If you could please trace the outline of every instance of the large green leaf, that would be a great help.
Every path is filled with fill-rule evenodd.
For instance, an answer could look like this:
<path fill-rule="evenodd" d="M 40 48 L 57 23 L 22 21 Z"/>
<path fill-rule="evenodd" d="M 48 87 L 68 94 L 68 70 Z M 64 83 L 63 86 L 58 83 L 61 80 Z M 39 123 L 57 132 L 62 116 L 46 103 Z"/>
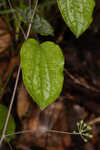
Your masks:
<path fill-rule="evenodd" d="M 77 38 L 88 28 L 92 21 L 92 15 L 95 4 L 94 0 L 57 0 L 58 4 L 58 6 L 63 17 L 66 23 L 70 29 Z"/>
<path fill-rule="evenodd" d="M 23 79 L 27 90 L 34 100 L 39 106 L 41 110 L 42 110 L 57 99 L 62 89 L 64 77 L 63 75 L 64 63 L 64 58 L 61 50 L 60 47 L 52 42 L 45 42 L 41 44 L 39 44 L 36 40 L 32 39 L 28 39 L 23 45 L 21 49 L 21 63 Z"/>
<path fill-rule="evenodd" d="M 1 138 L 3 128 L 5 123 L 8 112 L 8 110 L 6 106 L 0 104 L 0 136 Z M 12 139 L 10 138 L 12 138 L 14 134 L 13 134 L 15 131 L 15 123 L 13 118 L 11 114 L 10 116 L 7 127 L 6 134 L 6 135 L 11 134 L 13 135 L 7 136 L 7 139 L 8 141 Z"/>

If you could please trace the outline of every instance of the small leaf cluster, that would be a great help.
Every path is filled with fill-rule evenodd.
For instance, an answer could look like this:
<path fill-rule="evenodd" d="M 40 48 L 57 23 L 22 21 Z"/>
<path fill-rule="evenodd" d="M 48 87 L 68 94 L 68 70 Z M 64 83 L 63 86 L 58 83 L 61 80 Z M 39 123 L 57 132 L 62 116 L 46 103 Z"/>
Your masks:
<path fill-rule="evenodd" d="M 79 134 L 84 141 L 84 142 L 88 142 L 88 139 L 90 139 L 94 136 L 88 132 L 93 129 L 92 128 L 92 127 L 86 123 L 82 120 L 78 121 L 80 122 L 77 122 L 76 126 L 77 125 L 78 132 L 74 131 L 73 130 L 73 134 Z"/>

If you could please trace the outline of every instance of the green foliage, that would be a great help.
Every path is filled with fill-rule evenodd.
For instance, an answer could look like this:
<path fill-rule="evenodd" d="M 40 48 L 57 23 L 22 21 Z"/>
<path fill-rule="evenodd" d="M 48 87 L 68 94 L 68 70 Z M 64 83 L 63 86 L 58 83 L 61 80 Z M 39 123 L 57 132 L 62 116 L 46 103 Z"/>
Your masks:
<path fill-rule="evenodd" d="M 46 19 L 43 18 L 45 17 L 40 16 L 37 12 L 34 17 L 32 22 L 32 26 L 31 31 L 38 33 L 41 35 L 46 36 L 50 35 L 52 36 L 54 35 L 54 31 L 52 26 L 50 24 Z M 33 9 L 30 7 L 23 5 L 23 7 L 17 8 L 16 13 L 20 21 L 25 23 L 27 26 L 30 22 L 32 17 L 32 13 L 34 8 Z"/>
<path fill-rule="evenodd" d="M 53 29 L 52 27 L 46 19 L 44 19 L 43 14 L 46 14 L 42 12 L 44 12 L 50 9 L 56 2 L 57 1 L 58 5 L 59 8 L 63 18 L 64 18 L 64 20 L 70 29 L 77 38 L 83 33 L 85 32 L 91 23 L 93 19 L 92 16 L 95 5 L 95 1 L 94 0 L 45 0 L 39 2 L 39 8 L 38 10 L 43 16 L 41 16 L 38 14 L 36 14 L 34 20 L 33 18 L 32 27 L 32 31 L 40 34 L 45 36 L 50 35 L 54 35 Z M 24 1 L 20 1 L 20 5 L 16 7 L 15 3 L 16 1 L 13 2 L 15 6 L 15 8 L 13 9 L 7 9 L 7 4 L 5 1 L 2 1 L 1 6 L 4 6 L 6 9 L 0 11 L 0 14 L 5 14 L 14 13 L 18 17 L 19 23 L 23 22 L 27 25 L 28 25 L 31 19 L 33 10 L 34 8 L 32 4 L 32 7 L 25 4 L 24 5 Z M 18 28 L 17 24 L 16 26 L 15 24 L 16 28 Z M 6 8 L 5 6 L 6 5 Z"/>
<path fill-rule="evenodd" d="M 52 26 L 48 23 L 48 21 L 38 14 L 36 14 L 33 20 L 32 27 L 32 31 L 33 31 L 42 35 L 45 36 L 51 35 L 52 37 L 54 35 L 54 31 Z"/>
<path fill-rule="evenodd" d="M 34 8 L 35 7 L 28 6 L 23 3 L 21 3 L 20 6 L 18 6 L 13 9 L 9 8 L 11 9 L 5 9 L 0 11 L 1 16 L 2 15 L 11 14 L 11 13 L 17 17 L 15 17 L 16 19 L 15 21 L 16 25 L 15 25 L 17 29 L 18 30 L 19 23 L 20 25 L 22 22 L 26 24 L 26 28 L 28 26 L 31 21 L 32 15 Z M 31 31 L 37 33 L 41 34 L 39 35 L 48 36 L 54 36 L 54 32 L 53 28 L 49 22 L 42 16 L 38 13 L 36 13 L 32 21 L 32 26 Z"/>
<path fill-rule="evenodd" d="M 64 58 L 61 50 L 60 47 L 52 42 L 45 42 L 41 44 L 39 44 L 36 40 L 32 39 L 28 39 L 22 46 L 20 56 L 21 54 L 21 63 L 23 79 L 27 90 L 34 100 L 39 106 L 41 110 L 42 110 L 57 99 L 59 96 L 61 92 L 63 85 L 64 78 L 63 74 L 64 66 Z M 92 16 L 95 5 L 95 4 L 94 0 L 57 0 L 58 5 L 61 13 L 66 23 L 70 29 L 77 38 L 88 28 L 92 21 Z M 16 7 L 16 5 L 17 1 L 13 1 L 14 6 L 15 5 L 14 9 L 12 8 L 8 9 L 8 2 L 3 0 L 2 1 L 1 5 L 0 3 L 0 8 L 4 8 L 4 10 L 0 10 L 0 15 L 5 15 L 7 19 L 6 20 L 8 21 L 14 19 L 14 25 L 16 33 L 20 33 L 20 25 L 22 25 L 22 23 L 26 24 L 25 28 L 26 27 L 28 26 L 31 20 L 34 8 L 30 6 L 25 5 L 23 0 L 19 1 L 19 6 Z M 44 17 L 40 15 L 41 13 L 36 13 L 32 22 L 32 32 L 35 32 L 45 36 L 50 35 L 54 35 L 54 32 L 52 27 Z M 80 135 L 82 139 L 86 142 L 87 142 L 89 138 L 92 138 L 92 136 L 89 132 L 92 128 L 82 120 L 78 122 L 77 123 L 78 133 L 77 131 L 73 131 L 73 133 L 67 133 L 69 134 Z M 1 105 L 0 106 L 0 137 L 2 134 L 2 130 L 4 126 L 8 110 L 5 106 Z M 15 130 L 15 123 L 11 115 L 10 116 L 6 132 L 6 135 L 10 135 L 12 136 L 7 136 L 7 141 L 11 140 L 12 137 Z M 46 7 L 47 11 L 48 10 L 56 3 L 56 0 L 44 0 L 39 3 L 39 7 L 38 12 L 40 8 L 40 12 L 44 12 Z M 9 16 L 10 13 L 14 13 L 13 14 Z M 56 131 L 57 133 L 60 131 Z M 64 133 L 66 132 L 62 132 L 60 133 Z M 0 85 L 2 84 L 1 82 Z"/>
<path fill-rule="evenodd" d="M 29 24 L 29 22 L 31 21 L 32 13 L 33 8 L 32 10 L 30 6 L 27 6 L 23 4 L 24 5 L 20 5 L 22 6 L 16 8 L 16 13 L 18 18 L 20 22 L 24 22 L 25 24 Z"/>
<path fill-rule="evenodd" d="M 88 28 L 92 21 L 92 15 L 95 4 L 94 0 L 57 0 L 58 5 L 61 13 L 64 19 L 64 20 L 70 29 L 77 38 Z"/>
<path fill-rule="evenodd" d="M 22 46 L 21 51 L 21 63 L 23 78 L 25 86 L 29 93 L 37 104 L 38 104 L 41 110 L 42 110 L 57 99 L 62 89 L 64 77 L 63 75 L 64 65 L 64 58 L 61 50 L 58 45 L 57 45 L 52 42 L 45 42 L 41 44 L 39 44 L 36 40 L 32 39 L 28 39 Z"/>
<path fill-rule="evenodd" d="M 0 104 L 0 138 L 2 134 L 2 130 L 4 126 L 5 122 L 8 112 L 8 110 L 6 106 Z M 6 131 L 6 135 L 11 134 L 15 132 L 15 123 L 13 118 L 11 114 L 8 122 L 7 130 Z M 11 136 L 7 136 L 7 139 L 8 141 L 12 139 L 13 135 Z"/>

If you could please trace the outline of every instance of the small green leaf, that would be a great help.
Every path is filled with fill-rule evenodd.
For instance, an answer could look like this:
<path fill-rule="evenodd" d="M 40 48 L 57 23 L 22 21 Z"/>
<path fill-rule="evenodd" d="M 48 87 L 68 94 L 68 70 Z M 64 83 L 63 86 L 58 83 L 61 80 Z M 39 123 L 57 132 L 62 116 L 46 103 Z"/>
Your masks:
<path fill-rule="evenodd" d="M 33 21 L 32 26 L 32 31 L 39 33 L 41 35 L 46 36 L 50 35 L 53 36 L 54 35 L 54 31 L 53 28 L 48 21 L 38 14 L 36 14 Z"/>
<path fill-rule="evenodd" d="M 32 24 L 31 31 L 38 33 L 41 35 L 46 36 L 51 35 L 49 36 L 54 36 L 54 32 L 53 28 L 49 22 L 37 13 L 36 13 L 32 21 Z M 23 22 L 27 25 L 29 25 L 29 24 L 31 21 L 32 15 L 34 8 L 33 9 L 27 6 L 23 5 L 21 6 L 23 7 L 17 8 L 16 7 L 16 12 L 19 20 Z"/>
<path fill-rule="evenodd" d="M 70 29 L 77 38 L 88 28 L 92 21 L 92 16 L 93 10 L 95 6 L 95 1 L 93 0 L 57 0 L 58 4 L 58 6 L 63 17 L 66 23 Z"/>
<path fill-rule="evenodd" d="M 0 104 L 0 136 L 1 138 L 3 128 L 5 123 L 8 112 L 8 110 L 6 106 Z M 7 127 L 6 134 L 6 135 L 11 134 L 15 132 L 15 123 L 13 118 L 11 114 L 10 116 Z M 9 136 L 7 136 L 7 139 L 8 141 L 12 139 L 13 135 Z"/>
<path fill-rule="evenodd" d="M 63 75 L 64 65 L 64 58 L 61 50 L 59 46 L 52 42 L 45 42 L 41 44 L 39 44 L 36 40 L 32 39 L 28 39 L 23 45 L 21 49 L 21 63 L 23 79 L 27 90 L 34 100 L 39 106 L 41 110 L 42 110 L 57 99 L 59 96 L 62 89 L 64 77 Z"/>

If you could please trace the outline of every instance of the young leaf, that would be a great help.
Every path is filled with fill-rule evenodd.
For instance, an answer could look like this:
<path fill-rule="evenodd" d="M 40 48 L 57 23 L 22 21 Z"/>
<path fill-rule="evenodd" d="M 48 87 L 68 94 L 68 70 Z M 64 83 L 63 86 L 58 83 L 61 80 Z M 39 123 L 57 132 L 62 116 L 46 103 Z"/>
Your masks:
<path fill-rule="evenodd" d="M 21 63 L 23 79 L 27 90 L 34 100 L 39 106 L 41 110 L 42 110 L 57 99 L 59 96 L 62 89 L 64 77 L 63 75 L 64 63 L 64 58 L 61 50 L 59 46 L 52 42 L 45 42 L 41 44 L 40 44 L 34 39 L 28 39 L 23 45 L 21 49 L 21 54 L 20 52 L 21 58 Z"/>
<path fill-rule="evenodd" d="M 1 138 L 3 128 L 5 123 L 8 112 L 8 110 L 6 106 L 0 104 L 0 136 Z M 15 123 L 13 118 L 11 114 L 8 122 L 7 130 L 6 131 L 6 135 L 11 134 L 15 132 Z M 11 136 L 7 136 L 7 139 L 8 141 L 11 140 L 11 139 L 13 135 Z"/>
<path fill-rule="evenodd" d="M 39 33 L 40 35 L 47 36 L 49 35 L 52 36 L 54 35 L 54 31 L 53 28 L 48 21 L 38 14 L 36 14 L 33 21 L 32 26 L 32 31 Z"/>
<path fill-rule="evenodd" d="M 37 13 L 36 13 L 34 17 L 32 22 L 32 26 L 31 30 L 34 32 L 41 34 L 39 35 L 48 36 L 48 35 L 52 36 L 54 35 L 54 31 L 53 28 L 49 22 Z M 32 17 L 33 9 L 27 6 L 23 5 L 23 7 L 19 8 L 18 7 L 16 12 L 19 20 L 23 22 L 27 25 L 30 23 Z"/>
<path fill-rule="evenodd" d="M 92 21 L 92 15 L 95 4 L 94 0 L 57 0 L 58 6 L 62 15 L 64 19 L 64 20 L 70 29 L 77 38 L 88 28 Z"/>

